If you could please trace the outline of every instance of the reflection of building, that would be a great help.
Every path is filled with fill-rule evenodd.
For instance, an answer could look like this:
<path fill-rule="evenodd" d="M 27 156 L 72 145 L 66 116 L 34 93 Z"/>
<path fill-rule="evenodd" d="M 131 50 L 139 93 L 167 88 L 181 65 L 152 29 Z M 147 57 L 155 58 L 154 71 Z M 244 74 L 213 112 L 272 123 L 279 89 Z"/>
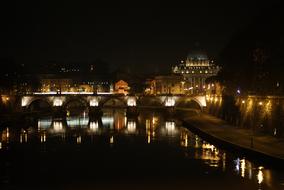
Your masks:
<path fill-rule="evenodd" d="M 130 89 L 130 86 L 129 88 L 128 83 L 122 80 L 119 80 L 119 81 L 115 83 L 115 93 L 120 94 L 126 94 L 124 95 L 128 94 L 128 93 Z"/>
<path fill-rule="evenodd" d="M 214 61 L 210 61 L 206 54 L 202 52 L 194 52 L 190 54 L 189 54 L 187 58 L 185 64 L 183 60 L 179 65 L 177 65 L 172 68 L 172 72 L 176 74 L 180 74 L 184 77 L 185 83 L 185 90 L 189 93 L 191 94 L 196 93 L 201 93 L 205 91 L 205 80 L 210 77 L 212 76 L 216 76 L 220 68 L 212 63 Z"/>
<path fill-rule="evenodd" d="M 184 94 L 184 84 L 183 79 L 181 76 L 175 75 L 166 75 L 164 76 L 157 76 L 152 80 L 147 82 L 148 87 L 145 91 L 145 93 L 150 94 Z"/>

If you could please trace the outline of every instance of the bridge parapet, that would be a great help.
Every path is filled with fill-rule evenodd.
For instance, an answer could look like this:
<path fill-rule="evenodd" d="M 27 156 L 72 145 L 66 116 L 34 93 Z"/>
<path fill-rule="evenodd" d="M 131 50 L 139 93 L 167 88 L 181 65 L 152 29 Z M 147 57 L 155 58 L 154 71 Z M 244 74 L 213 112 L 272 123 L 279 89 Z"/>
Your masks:
<path fill-rule="evenodd" d="M 161 95 L 151 96 L 139 95 L 141 96 L 130 95 L 124 96 L 126 95 L 113 94 L 109 95 L 85 94 L 64 94 L 66 95 L 58 94 L 54 95 L 52 94 L 42 95 L 44 94 L 38 95 L 37 94 L 33 95 L 23 96 L 21 100 L 21 107 L 29 107 L 34 101 L 38 100 L 47 102 L 51 107 L 55 107 L 66 106 L 70 102 L 75 100 L 80 102 L 84 104 L 84 106 L 91 107 L 103 107 L 106 105 L 110 105 L 119 106 L 123 105 L 127 107 L 140 106 L 145 106 L 150 105 L 156 102 L 157 105 L 168 107 L 173 107 L 179 105 L 180 102 L 187 101 L 194 101 L 199 105 L 201 109 L 206 106 L 206 100 L 205 96 L 196 96 L 174 95 Z M 121 102 L 118 104 L 112 104 L 116 102 Z"/>

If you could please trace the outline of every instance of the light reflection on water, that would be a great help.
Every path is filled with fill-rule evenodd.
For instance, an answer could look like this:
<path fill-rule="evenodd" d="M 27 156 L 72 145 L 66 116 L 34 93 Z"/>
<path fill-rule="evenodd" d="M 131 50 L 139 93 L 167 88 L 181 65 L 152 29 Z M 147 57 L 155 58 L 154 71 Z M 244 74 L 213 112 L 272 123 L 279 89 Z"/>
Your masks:
<path fill-rule="evenodd" d="M 264 183 L 268 188 L 274 186 L 273 177 L 271 170 L 254 164 L 247 159 L 243 157 L 233 159 L 227 151 L 221 150 L 213 145 L 205 141 L 185 128 L 181 127 L 175 120 L 167 120 L 158 114 L 148 114 L 142 115 L 137 118 L 127 118 L 124 111 L 109 111 L 107 110 L 102 117 L 91 121 L 84 111 L 83 115 L 77 116 L 67 117 L 66 120 L 59 120 L 53 121 L 52 118 L 42 118 L 37 121 L 37 126 L 33 126 L 38 130 L 24 129 L 20 129 L 19 134 L 16 130 L 11 131 L 8 127 L 1 131 L 0 140 L 0 151 L 7 150 L 10 144 L 15 143 L 29 143 L 29 139 L 38 136 L 38 143 L 48 143 L 49 139 L 53 139 L 54 136 L 61 135 L 62 139 L 66 142 L 66 138 L 70 133 L 76 144 L 80 145 L 84 145 L 86 137 L 87 139 L 89 135 L 106 135 L 109 137 L 105 140 L 113 147 L 119 141 L 121 136 L 125 136 L 131 138 L 136 135 L 138 140 L 138 138 L 143 138 L 145 144 L 159 143 L 160 141 L 165 140 L 178 149 L 182 149 L 186 158 L 190 159 L 200 160 L 206 165 L 212 168 L 220 169 L 223 172 L 231 172 L 242 178 L 254 181 L 258 188 L 261 189 Z"/>

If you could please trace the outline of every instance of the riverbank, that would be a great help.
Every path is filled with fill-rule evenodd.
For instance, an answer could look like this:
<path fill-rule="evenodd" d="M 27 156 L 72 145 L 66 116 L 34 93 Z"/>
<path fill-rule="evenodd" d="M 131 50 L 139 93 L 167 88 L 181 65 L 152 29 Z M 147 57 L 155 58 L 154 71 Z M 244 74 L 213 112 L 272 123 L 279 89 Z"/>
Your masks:
<path fill-rule="evenodd" d="M 266 135 L 260 134 L 253 134 L 253 131 L 248 129 L 239 128 L 228 124 L 224 121 L 215 117 L 202 113 L 197 114 L 193 116 L 188 116 L 184 113 L 182 116 L 182 121 L 184 126 L 188 128 L 193 132 L 209 141 L 218 145 L 222 148 L 230 149 L 234 151 L 237 151 L 247 157 L 252 157 L 256 158 L 263 163 L 279 167 L 284 167 L 284 139 L 281 139 Z"/>

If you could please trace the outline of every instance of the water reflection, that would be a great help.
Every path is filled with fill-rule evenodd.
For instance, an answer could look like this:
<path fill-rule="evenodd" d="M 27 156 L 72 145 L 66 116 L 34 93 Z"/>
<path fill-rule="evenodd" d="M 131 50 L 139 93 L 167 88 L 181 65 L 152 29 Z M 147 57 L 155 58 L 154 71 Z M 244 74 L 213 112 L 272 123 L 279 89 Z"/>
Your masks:
<path fill-rule="evenodd" d="M 238 159 L 234 160 L 235 166 L 235 170 L 238 176 L 239 174 L 242 178 L 246 178 L 257 182 L 258 186 L 258 189 L 262 189 L 262 186 L 265 182 L 266 186 L 272 186 L 271 171 L 267 169 L 266 169 L 262 166 L 254 166 L 254 164 L 244 158 L 240 159 L 241 158 L 236 158 Z"/>
<path fill-rule="evenodd" d="M 259 167 L 257 175 L 257 180 L 258 184 L 261 184 L 262 183 L 264 178 L 262 170 L 263 169 Z"/>
<path fill-rule="evenodd" d="M 201 159 L 205 160 L 205 163 L 212 167 L 219 167 L 221 165 L 221 161 L 220 163 L 222 157 L 220 156 L 219 151 L 215 146 L 204 141 L 202 144 L 202 152 Z"/>
<path fill-rule="evenodd" d="M 155 124 L 157 120 L 157 118 L 156 120 L 153 116 L 152 120 L 150 119 L 146 119 L 145 121 L 145 125 L 147 137 L 147 143 L 149 144 L 155 139 L 156 131 L 155 133 L 156 128 L 156 124 Z"/>
<path fill-rule="evenodd" d="M 127 132 L 130 134 L 135 134 L 136 132 L 136 121 L 132 120 L 128 121 L 127 122 Z"/>
<path fill-rule="evenodd" d="M 182 147 L 188 147 L 188 135 L 187 131 L 183 130 L 181 132 L 181 138 L 180 136 L 181 142 L 182 143 L 180 143 Z"/>
<path fill-rule="evenodd" d="M 100 140 L 108 146 L 116 147 L 122 139 L 131 139 L 131 143 L 137 143 L 135 140 L 143 139 L 143 143 L 147 146 L 154 146 L 164 141 L 175 147 L 178 150 L 182 151 L 190 163 L 192 159 L 198 160 L 208 167 L 214 169 L 218 169 L 222 172 L 231 172 L 240 177 L 246 179 L 253 181 L 259 189 L 262 189 L 264 184 L 268 186 L 272 186 L 273 176 L 270 170 L 259 166 L 242 157 L 238 158 L 233 157 L 226 151 L 220 149 L 212 144 L 205 141 L 198 136 L 183 128 L 175 120 L 168 120 L 157 114 L 150 113 L 137 118 L 127 118 L 124 110 L 106 110 L 101 118 L 90 118 L 84 113 L 77 116 L 70 116 L 65 119 L 59 120 L 54 120 L 50 117 L 39 119 L 36 123 L 33 130 L 21 129 L 17 131 L 16 129 L 4 128 L 0 134 L 0 150 L 4 152 L 11 142 L 22 144 L 27 143 L 26 145 L 34 143 L 32 138 L 36 138 L 36 142 L 42 144 L 45 149 L 49 143 L 56 142 L 55 144 L 60 144 L 61 140 L 67 143 L 72 141 L 79 149 L 89 142 L 95 144 Z"/>
<path fill-rule="evenodd" d="M 40 134 L 40 139 L 41 143 L 47 142 L 46 141 L 46 132 L 44 130 L 44 132 Z"/>
<path fill-rule="evenodd" d="M 51 117 L 49 118 L 43 118 L 38 120 L 38 130 L 45 129 L 49 128 L 51 126 L 52 122 L 52 118 Z"/>
<path fill-rule="evenodd" d="M 113 127 L 114 125 L 114 120 L 113 116 L 110 116 L 106 115 L 108 116 L 103 116 L 102 118 L 102 122 L 103 126 L 105 126 L 111 129 L 115 128 Z"/>
<path fill-rule="evenodd" d="M 88 117 L 84 116 L 81 116 L 77 117 L 69 117 L 65 120 L 67 120 L 67 126 L 71 128 L 79 127 L 84 128 L 88 127 L 89 119 Z"/>
<path fill-rule="evenodd" d="M 82 138 L 80 134 L 76 139 L 77 144 L 81 144 L 82 140 Z"/>
<path fill-rule="evenodd" d="M 63 122 L 61 121 L 53 121 L 53 129 L 55 133 L 61 133 L 66 131 L 63 129 Z"/>
<path fill-rule="evenodd" d="M 20 143 L 27 143 L 28 139 L 28 135 L 26 131 L 27 130 L 22 129 L 20 135 Z"/>
<path fill-rule="evenodd" d="M 173 121 L 166 121 L 165 124 L 165 131 L 166 135 L 172 136 L 177 135 L 175 134 L 179 131 L 176 130 L 175 122 Z"/>
<path fill-rule="evenodd" d="M 112 135 L 110 138 L 110 142 L 109 140 L 110 144 L 112 144 L 114 143 L 114 137 Z"/>
<path fill-rule="evenodd" d="M 90 130 L 93 132 L 97 132 L 99 129 L 99 122 L 97 121 L 94 121 L 90 122 Z"/>

